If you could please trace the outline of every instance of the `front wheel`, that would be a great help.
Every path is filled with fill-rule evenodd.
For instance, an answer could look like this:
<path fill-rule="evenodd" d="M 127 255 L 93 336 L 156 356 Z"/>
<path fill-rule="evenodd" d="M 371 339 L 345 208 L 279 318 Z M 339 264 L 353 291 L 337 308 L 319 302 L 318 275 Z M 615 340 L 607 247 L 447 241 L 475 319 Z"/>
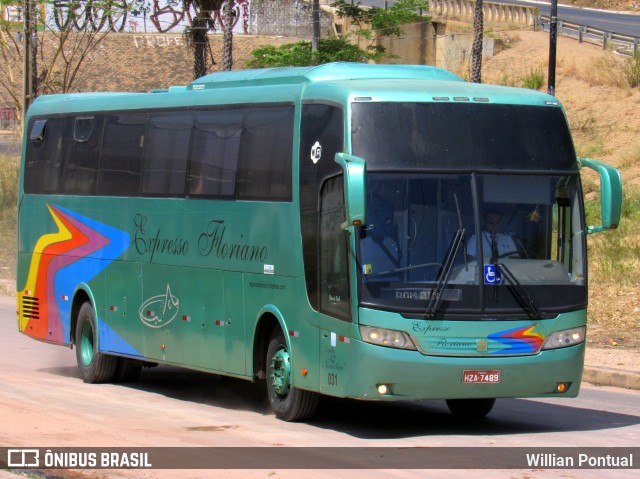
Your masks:
<path fill-rule="evenodd" d="M 459 417 L 468 419 L 481 418 L 487 415 L 492 409 L 495 403 L 495 398 L 482 398 L 478 399 L 450 399 L 446 401 L 448 407 L 452 414 Z"/>
<path fill-rule="evenodd" d="M 78 316 L 75 333 L 76 356 L 78 368 L 82 379 L 87 383 L 97 383 L 108 382 L 112 380 L 116 371 L 117 361 L 116 357 L 103 354 L 98 351 L 97 333 L 97 329 L 94 310 L 92 306 L 89 302 L 85 302 L 81 307 Z"/>
<path fill-rule="evenodd" d="M 266 359 L 267 373 L 267 393 L 272 408 L 279 419 L 286 421 L 298 421 L 311 418 L 315 413 L 318 407 L 319 397 L 317 393 L 301 390 L 294 387 L 291 380 L 292 374 L 290 356 L 283 333 L 278 329 L 272 334 L 268 346 Z"/>

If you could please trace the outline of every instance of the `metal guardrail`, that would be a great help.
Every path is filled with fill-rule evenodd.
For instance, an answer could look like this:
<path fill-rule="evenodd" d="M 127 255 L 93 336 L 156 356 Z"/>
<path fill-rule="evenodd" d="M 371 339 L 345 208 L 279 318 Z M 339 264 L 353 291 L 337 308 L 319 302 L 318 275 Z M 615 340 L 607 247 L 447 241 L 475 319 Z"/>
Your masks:
<path fill-rule="evenodd" d="M 640 47 L 640 38 L 602 30 L 588 26 L 571 23 L 566 21 L 558 20 L 558 32 L 582 42 L 586 41 L 602 45 L 604 49 L 612 48 L 620 53 L 634 56 Z M 548 31 L 550 22 L 549 16 L 539 16 L 538 8 L 526 5 L 514 5 L 484 1 L 483 5 L 484 23 L 522 25 L 533 26 L 534 30 L 542 29 Z M 472 21 L 475 7 L 475 0 L 429 0 L 429 14 L 441 17 L 463 19 L 467 21 Z"/>
<path fill-rule="evenodd" d="M 580 43 L 584 42 L 588 42 L 602 45 L 603 49 L 611 48 L 622 54 L 635 56 L 640 48 L 640 38 L 606 31 L 588 26 L 571 23 L 559 19 L 557 22 L 558 33 L 577 39 Z M 542 29 L 544 31 L 548 31 L 551 20 L 549 16 L 537 16 L 534 22 L 534 30 Z"/>

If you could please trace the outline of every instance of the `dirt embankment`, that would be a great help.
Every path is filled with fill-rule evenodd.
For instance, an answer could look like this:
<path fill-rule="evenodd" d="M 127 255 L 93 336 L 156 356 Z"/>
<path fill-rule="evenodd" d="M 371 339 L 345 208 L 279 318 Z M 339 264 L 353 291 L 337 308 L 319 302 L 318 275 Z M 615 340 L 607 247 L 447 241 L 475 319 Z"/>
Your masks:
<path fill-rule="evenodd" d="M 570 38 L 560 37 L 557 45 L 556 96 L 565 107 L 579 155 L 600 159 L 620 169 L 625 190 L 640 189 L 640 88 L 631 88 L 623 83 L 620 65 L 629 58 L 603 49 L 597 45 L 582 43 Z M 602 347 L 640 349 L 640 268 L 636 278 L 627 278 L 623 281 L 612 281 L 597 274 L 590 274 L 589 319 L 589 344 Z M 483 82 L 520 86 L 523 78 L 530 77 L 534 71 L 544 75 L 544 84 L 540 89 L 546 92 L 549 49 L 549 33 L 524 31 L 500 32 L 507 48 L 483 65 Z M 584 172 L 583 179 L 587 192 L 591 188 L 598 190 L 598 179 L 595 174 Z M 637 244 L 640 239 L 636 232 L 624 240 L 630 244 Z"/>

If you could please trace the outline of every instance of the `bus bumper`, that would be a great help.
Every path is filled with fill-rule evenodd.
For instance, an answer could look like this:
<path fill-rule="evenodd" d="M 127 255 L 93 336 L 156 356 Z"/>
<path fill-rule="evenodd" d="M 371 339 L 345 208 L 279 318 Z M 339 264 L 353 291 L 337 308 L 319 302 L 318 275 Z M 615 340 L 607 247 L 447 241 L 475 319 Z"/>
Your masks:
<path fill-rule="evenodd" d="M 359 341 L 352 340 L 351 360 L 349 364 L 349 379 L 344 391 L 347 397 L 371 400 L 408 400 L 431 399 L 494 398 L 549 397 L 574 397 L 578 395 L 584 365 L 585 343 L 570 347 L 541 351 L 535 355 L 502 357 L 473 357 L 427 356 L 415 351 L 386 348 Z M 499 371 L 499 380 L 491 383 L 463 382 L 463 371 Z M 567 385 L 564 392 L 557 392 L 560 383 Z M 380 394 L 381 385 L 386 386 L 386 393 Z"/>

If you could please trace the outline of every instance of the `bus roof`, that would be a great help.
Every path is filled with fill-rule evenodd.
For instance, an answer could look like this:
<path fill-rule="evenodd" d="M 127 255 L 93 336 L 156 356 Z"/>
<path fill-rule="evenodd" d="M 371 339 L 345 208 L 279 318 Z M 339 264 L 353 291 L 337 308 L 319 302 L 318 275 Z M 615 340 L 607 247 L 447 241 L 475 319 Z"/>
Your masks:
<path fill-rule="evenodd" d="M 559 102 L 553 97 L 534 90 L 481 84 L 469 83 L 452 73 L 437 67 L 417 65 L 385 65 L 339 62 L 315 66 L 274 68 L 232 71 L 209 74 L 185 86 L 175 86 L 146 93 L 133 93 L 111 92 L 46 95 L 37 98 L 29 109 L 29 116 L 33 115 L 140 109 L 169 108 L 245 103 L 250 104 L 269 102 L 292 102 L 300 100 L 325 100 L 345 104 L 362 99 L 373 101 L 463 101 L 558 106 Z"/>
<path fill-rule="evenodd" d="M 261 69 L 220 72 L 207 75 L 192 82 L 186 89 L 191 90 L 198 90 L 214 88 L 236 87 L 240 81 L 243 85 L 260 84 L 296 84 L 317 81 L 366 80 L 383 80 L 400 79 L 454 81 L 464 82 L 461 78 L 446 70 L 437 67 L 418 65 L 387 65 L 341 62 L 336 62 L 316 66 L 300 67 L 282 67 Z"/>

